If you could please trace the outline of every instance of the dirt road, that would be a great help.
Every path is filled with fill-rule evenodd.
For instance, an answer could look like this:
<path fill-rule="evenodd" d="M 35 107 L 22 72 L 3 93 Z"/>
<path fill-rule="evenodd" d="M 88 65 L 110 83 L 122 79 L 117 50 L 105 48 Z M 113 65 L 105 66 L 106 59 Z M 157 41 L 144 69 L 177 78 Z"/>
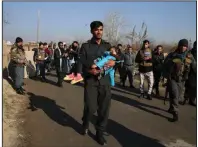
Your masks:
<path fill-rule="evenodd" d="M 156 99 L 149 101 L 145 99 L 137 99 L 137 91 L 132 91 L 130 88 L 124 89 L 116 87 L 111 90 L 113 94 L 112 99 L 110 114 L 107 130 L 110 136 L 107 136 L 108 146 L 111 147 L 153 147 L 174 146 L 175 141 L 178 147 L 189 147 L 196 144 L 196 108 L 188 105 L 184 106 L 180 106 L 180 121 L 176 123 L 172 123 L 167 120 L 173 116 L 166 112 L 168 105 L 164 105 L 162 100 Z M 56 78 L 54 74 L 47 77 L 50 81 L 50 83 L 43 83 L 39 81 L 35 81 L 29 79 L 25 81 L 27 85 L 27 97 L 34 108 L 34 109 L 27 108 L 25 128 L 28 132 L 30 136 L 30 141 L 28 147 L 95 147 L 99 146 L 93 138 L 95 131 L 93 125 L 90 126 L 91 133 L 87 136 L 81 136 L 79 132 L 81 128 L 81 121 L 83 106 L 83 86 L 71 85 L 65 82 L 64 84 L 64 88 L 55 87 Z M 92 117 L 94 122 L 96 117 Z"/>

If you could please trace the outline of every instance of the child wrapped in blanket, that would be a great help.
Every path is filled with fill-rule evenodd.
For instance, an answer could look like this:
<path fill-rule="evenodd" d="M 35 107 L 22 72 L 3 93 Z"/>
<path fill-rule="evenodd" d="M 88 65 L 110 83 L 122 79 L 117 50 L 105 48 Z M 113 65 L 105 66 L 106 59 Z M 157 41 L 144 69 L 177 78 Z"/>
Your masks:
<path fill-rule="evenodd" d="M 94 61 L 95 63 L 95 65 L 90 68 L 96 68 L 102 71 L 100 73 L 98 76 L 98 80 L 99 79 L 105 75 L 109 74 L 110 78 L 111 86 L 115 86 L 115 69 L 112 67 L 105 66 L 106 62 L 107 64 L 109 60 L 113 60 L 117 62 L 116 63 L 122 62 L 121 60 L 120 62 L 120 57 L 117 55 L 115 47 L 111 47 L 109 51 L 106 51 L 102 57 L 98 58 Z"/>

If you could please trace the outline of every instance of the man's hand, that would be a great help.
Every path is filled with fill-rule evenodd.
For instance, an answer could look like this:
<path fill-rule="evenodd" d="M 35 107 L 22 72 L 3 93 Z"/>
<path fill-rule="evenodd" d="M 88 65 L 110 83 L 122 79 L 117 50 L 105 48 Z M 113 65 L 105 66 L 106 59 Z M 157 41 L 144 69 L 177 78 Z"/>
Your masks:
<path fill-rule="evenodd" d="M 115 66 L 115 61 L 113 60 L 109 60 L 108 63 L 105 64 L 106 67 L 111 67 Z"/>

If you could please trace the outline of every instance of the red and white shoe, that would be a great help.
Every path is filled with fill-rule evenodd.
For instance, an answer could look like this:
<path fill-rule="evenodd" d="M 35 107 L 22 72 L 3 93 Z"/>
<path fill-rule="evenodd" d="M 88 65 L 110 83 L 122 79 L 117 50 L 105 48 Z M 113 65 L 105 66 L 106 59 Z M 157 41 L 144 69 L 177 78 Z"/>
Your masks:
<path fill-rule="evenodd" d="M 71 82 L 71 84 L 75 84 L 84 80 L 80 73 L 79 72 L 75 78 L 74 76 L 74 78 Z"/>
<path fill-rule="evenodd" d="M 69 81 L 74 80 L 74 76 L 75 78 L 74 73 L 73 73 L 69 75 L 67 75 L 64 79 L 65 81 Z"/>

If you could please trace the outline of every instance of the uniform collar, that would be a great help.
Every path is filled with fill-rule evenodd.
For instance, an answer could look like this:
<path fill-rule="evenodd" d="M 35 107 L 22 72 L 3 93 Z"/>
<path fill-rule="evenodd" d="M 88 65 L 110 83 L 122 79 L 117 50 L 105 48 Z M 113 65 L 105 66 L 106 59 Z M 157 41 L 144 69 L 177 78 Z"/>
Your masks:
<path fill-rule="evenodd" d="M 93 37 L 90 41 L 92 42 L 90 43 L 97 44 L 96 40 L 94 38 Z M 100 44 L 104 44 L 104 42 L 105 42 L 102 38 Z"/>

